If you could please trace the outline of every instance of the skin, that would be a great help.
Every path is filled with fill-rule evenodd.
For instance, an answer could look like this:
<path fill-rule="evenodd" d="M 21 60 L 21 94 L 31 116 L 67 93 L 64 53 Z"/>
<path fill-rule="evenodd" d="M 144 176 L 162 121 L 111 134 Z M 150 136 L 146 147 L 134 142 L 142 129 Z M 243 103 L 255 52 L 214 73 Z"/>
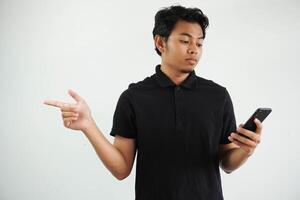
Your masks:
<path fill-rule="evenodd" d="M 112 174 L 115 177 L 119 180 L 122 180 L 128 176 L 131 172 L 135 156 L 136 150 L 135 141 L 134 139 L 130 139 L 116 135 L 115 139 L 113 144 L 110 143 L 99 128 L 97 127 L 96 123 L 93 118 L 91 111 L 85 100 L 74 91 L 70 89 L 68 92 L 71 97 L 75 100 L 75 103 L 67 103 L 55 100 L 45 100 L 43 103 L 50 106 L 60 108 L 63 123 L 65 127 L 74 130 L 81 130 L 88 139 L 92 145 L 99 158 L 105 166 Z"/>
<path fill-rule="evenodd" d="M 178 21 L 166 42 L 166 39 L 158 35 L 155 36 L 154 41 L 156 46 L 162 54 L 161 66 L 161 70 L 178 86 L 193 70 L 196 66 L 200 59 L 202 54 L 203 38 L 203 33 L 201 28 L 198 23 L 191 23 L 183 21 Z M 185 59 L 190 58 L 196 59 L 196 62 L 191 64 Z"/>
<path fill-rule="evenodd" d="M 82 97 L 74 91 L 70 89 L 68 93 L 75 101 L 75 103 L 68 103 L 55 100 L 46 100 L 42 103 L 49 106 L 60 108 L 62 120 L 65 127 L 74 130 L 81 130 L 89 140 L 98 156 L 106 167 L 118 180 L 122 180 L 130 175 L 132 168 L 136 152 L 136 144 L 135 139 L 127 138 L 117 135 L 115 136 L 113 145 L 108 141 L 96 124 L 95 120 L 93 119 L 91 111 L 88 105 Z M 181 83 L 197 65 L 202 55 L 203 40 L 203 33 L 201 27 L 196 23 L 192 23 L 179 20 L 167 40 L 157 35 L 154 39 L 154 43 L 161 53 L 161 69 L 177 86 Z M 220 166 L 226 173 L 230 173 L 239 167 L 246 161 L 248 157 L 252 155 L 257 146 L 261 142 L 262 122 L 255 121 L 257 128 L 255 132 L 246 130 L 241 127 L 244 124 L 240 124 L 239 129 L 232 133 L 229 139 L 231 143 L 219 146 L 219 154 Z M 248 139 L 237 134 L 238 132 L 249 137 Z M 188 57 L 196 60 L 195 62 L 187 61 Z"/>
<path fill-rule="evenodd" d="M 90 109 L 84 99 L 80 96 L 74 91 L 70 89 L 68 92 L 70 96 L 74 99 L 76 103 L 67 103 L 55 100 L 45 100 L 43 103 L 47 105 L 55 107 L 60 108 L 62 118 L 64 126 L 71 129 L 76 130 L 82 130 L 82 131 L 86 130 L 87 126 L 92 120 L 91 110 Z"/>

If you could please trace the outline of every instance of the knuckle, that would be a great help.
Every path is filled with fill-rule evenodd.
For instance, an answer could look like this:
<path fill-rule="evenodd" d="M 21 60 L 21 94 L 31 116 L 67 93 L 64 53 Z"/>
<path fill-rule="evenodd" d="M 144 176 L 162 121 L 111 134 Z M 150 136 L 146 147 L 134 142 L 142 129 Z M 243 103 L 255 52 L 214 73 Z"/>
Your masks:
<path fill-rule="evenodd" d="M 67 119 L 64 119 L 64 126 L 67 128 L 69 128 L 69 124 L 71 121 Z"/>
<path fill-rule="evenodd" d="M 71 109 L 72 108 L 76 108 L 78 106 L 75 104 L 70 104 Z"/>
<path fill-rule="evenodd" d="M 248 145 L 251 144 L 251 140 L 245 138 L 244 140 L 243 138 L 243 143 L 248 144 Z"/>
<path fill-rule="evenodd" d="M 257 140 L 257 144 L 258 144 L 262 141 L 259 140 Z"/>

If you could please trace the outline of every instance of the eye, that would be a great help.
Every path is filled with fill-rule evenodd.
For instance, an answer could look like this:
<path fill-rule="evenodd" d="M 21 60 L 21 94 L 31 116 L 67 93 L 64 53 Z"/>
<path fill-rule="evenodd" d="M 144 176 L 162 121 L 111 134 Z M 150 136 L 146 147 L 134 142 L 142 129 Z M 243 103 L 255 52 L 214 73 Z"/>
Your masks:
<path fill-rule="evenodd" d="M 185 40 L 180 40 L 181 42 L 187 44 L 189 42 Z"/>
<path fill-rule="evenodd" d="M 197 44 L 198 47 L 201 47 L 203 45 L 201 44 Z"/>

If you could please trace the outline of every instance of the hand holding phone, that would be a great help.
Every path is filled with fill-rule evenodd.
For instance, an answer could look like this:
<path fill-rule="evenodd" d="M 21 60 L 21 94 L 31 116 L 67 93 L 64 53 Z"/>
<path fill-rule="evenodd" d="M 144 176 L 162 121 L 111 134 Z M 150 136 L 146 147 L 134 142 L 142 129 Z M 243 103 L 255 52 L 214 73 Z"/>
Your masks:
<path fill-rule="evenodd" d="M 256 132 L 257 129 L 256 122 L 254 122 L 255 117 L 256 118 L 261 122 L 263 122 L 267 116 L 271 113 L 272 109 L 270 108 L 258 108 L 250 117 L 242 127 L 244 129 L 246 129 L 253 132 L 257 134 L 259 134 L 259 132 Z M 256 143 L 257 145 L 260 141 L 260 135 L 251 135 L 251 138 L 249 138 L 250 136 L 249 134 L 244 131 L 240 131 L 243 133 L 239 133 L 237 130 L 237 134 L 250 140 Z M 241 146 L 242 149 L 243 147 L 248 156 L 252 155 L 253 152 L 256 146 L 250 145 L 249 141 L 247 141 L 247 143 L 251 146 L 246 147 L 246 148 Z M 234 142 L 234 139 L 230 138 L 229 137 L 230 141 Z M 246 142 L 246 141 L 241 142 L 246 144 Z M 238 140 L 242 141 L 240 137 Z M 238 145 L 240 144 L 238 143 L 237 143 Z M 247 135 L 245 135 L 246 133 Z M 247 136 L 248 134 L 249 136 Z"/>
<path fill-rule="evenodd" d="M 270 108 L 258 108 L 251 116 L 242 127 L 253 132 L 255 132 L 257 127 L 254 121 L 255 117 L 256 118 L 261 122 L 263 122 L 267 116 L 271 113 L 272 109 Z M 240 135 L 249 139 L 251 139 L 250 138 L 240 133 L 237 133 Z"/>
<path fill-rule="evenodd" d="M 246 122 L 243 126 L 243 128 L 244 128 L 251 131 L 255 132 L 256 128 L 256 123 L 255 125 L 254 119 L 256 118 L 261 122 L 263 122 L 267 116 L 271 113 L 272 109 L 270 108 L 258 108 L 251 116 Z"/>

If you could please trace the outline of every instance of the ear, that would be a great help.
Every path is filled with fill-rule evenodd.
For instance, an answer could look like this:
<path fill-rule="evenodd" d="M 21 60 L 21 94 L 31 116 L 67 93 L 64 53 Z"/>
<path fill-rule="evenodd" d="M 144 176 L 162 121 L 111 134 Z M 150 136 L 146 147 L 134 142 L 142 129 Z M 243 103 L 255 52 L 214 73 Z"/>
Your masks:
<path fill-rule="evenodd" d="M 158 48 L 161 53 L 163 53 L 165 50 L 165 45 L 166 47 L 165 40 L 162 36 L 158 35 L 155 35 L 154 42 L 155 42 L 155 46 Z"/>

